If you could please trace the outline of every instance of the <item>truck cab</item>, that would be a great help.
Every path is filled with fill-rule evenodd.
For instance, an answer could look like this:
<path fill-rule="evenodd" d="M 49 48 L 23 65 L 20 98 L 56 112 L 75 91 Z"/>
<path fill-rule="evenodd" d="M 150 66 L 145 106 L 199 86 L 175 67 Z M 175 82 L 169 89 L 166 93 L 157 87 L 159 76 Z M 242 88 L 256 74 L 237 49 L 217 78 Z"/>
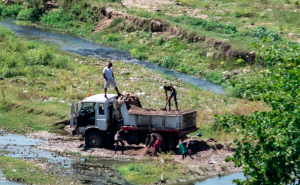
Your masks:
<path fill-rule="evenodd" d="M 106 99 L 103 94 L 98 94 L 96 95 L 91 95 L 83 99 L 81 102 L 72 104 L 71 113 L 71 119 L 70 124 L 72 129 L 72 133 L 81 135 L 84 137 L 90 136 L 92 132 L 95 135 L 101 135 L 99 139 L 103 141 L 92 141 L 91 143 L 87 142 L 88 146 L 95 147 L 101 147 L 99 144 L 103 145 L 107 142 L 109 142 L 115 132 L 118 128 L 117 121 L 113 120 L 114 102 L 116 101 L 117 95 L 113 94 L 108 94 Z"/>

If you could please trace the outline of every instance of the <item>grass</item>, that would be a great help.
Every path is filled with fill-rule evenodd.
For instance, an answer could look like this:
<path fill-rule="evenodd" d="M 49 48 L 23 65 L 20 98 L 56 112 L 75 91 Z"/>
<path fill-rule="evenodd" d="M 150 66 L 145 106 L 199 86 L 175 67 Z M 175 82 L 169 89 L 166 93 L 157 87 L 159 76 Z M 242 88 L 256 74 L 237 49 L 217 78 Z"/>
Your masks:
<path fill-rule="evenodd" d="M 177 164 L 173 162 L 173 155 L 170 155 L 162 154 L 159 158 L 155 159 L 145 160 L 141 162 L 137 163 L 132 163 L 124 165 L 120 165 L 116 166 L 117 171 L 118 169 L 119 174 L 123 176 L 130 182 L 134 184 L 152 184 L 158 182 L 159 179 L 160 181 L 161 176 L 164 175 L 164 180 L 167 180 L 167 182 L 173 182 L 177 181 L 181 179 L 186 179 L 193 174 L 188 175 L 189 173 L 189 168 L 186 166 L 182 164 Z"/>
<path fill-rule="evenodd" d="M 76 184 L 80 184 L 78 181 L 70 179 L 66 177 L 50 175 L 36 163 L 4 156 L 0 155 L 0 167 L 5 175 L 6 179 L 9 181 L 15 181 L 24 184 Z"/>

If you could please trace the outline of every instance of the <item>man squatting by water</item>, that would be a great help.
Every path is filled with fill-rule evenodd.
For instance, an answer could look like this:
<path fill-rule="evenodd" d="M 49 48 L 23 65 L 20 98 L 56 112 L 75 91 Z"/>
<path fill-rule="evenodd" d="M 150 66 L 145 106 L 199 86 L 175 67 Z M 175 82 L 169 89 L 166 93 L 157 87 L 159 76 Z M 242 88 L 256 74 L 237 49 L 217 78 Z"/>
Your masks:
<path fill-rule="evenodd" d="M 171 85 L 167 85 L 169 86 L 164 86 L 165 93 L 166 97 L 166 104 L 168 101 L 169 106 L 169 110 L 171 110 L 171 101 L 172 97 L 174 97 L 176 108 L 176 110 L 178 110 L 177 101 L 177 92 L 173 86 Z M 168 97 L 167 91 L 170 91 L 170 95 Z"/>
<path fill-rule="evenodd" d="M 112 63 L 110 61 L 107 66 L 103 70 L 103 76 L 105 80 L 104 90 L 105 94 L 105 98 L 107 98 L 107 89 L 111 84 L 114 87 L 119 97 L 121 95 L 118 90 L 115 80 L 112 67 Z"/>

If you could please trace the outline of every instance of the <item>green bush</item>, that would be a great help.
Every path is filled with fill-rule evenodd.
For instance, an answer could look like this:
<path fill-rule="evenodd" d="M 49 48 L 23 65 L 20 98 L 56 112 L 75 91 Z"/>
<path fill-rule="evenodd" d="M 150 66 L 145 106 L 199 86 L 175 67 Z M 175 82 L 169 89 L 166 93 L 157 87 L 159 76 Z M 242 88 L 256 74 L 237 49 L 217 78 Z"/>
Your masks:
<path fill-rule="evenodd" d="M 40 18 L 42 14 L 42 11 L 39 9 L 34 8 L 31 8 L 27 9 L 23 9 L 18 13 L 17 18 L 20 20 L 25 20 L 38 21 Z"/>
<path fill-rule="evenodd" d="M 237 29 L 235 25 L 233 24 L 226 24 L 220 23 L 216 21 L 208 21 L 204 19 L 191 17 L 184 15 L 184 16 L 173 18 L 173 21 L 198 27 L 202 27 L 203 29 L 207 31 L 211 31 L 228 34 L 236 33 L 237 31 Z"/>
<path fill-rule="evenodd" d="M 105 38 L 109 41 L 118 41 L 122 39 L 118 36 L 112 35 L 110 35 Z"/>
<path fill-rule="evenodd" d="M 177 67 L 179 63 L 176 59 L 175 57 L 171 56 L 166 56 L 162 58 L 162 61 L 161 66 L 168 68 L 175 68 Z"/>
<path fill-rule="evenodd" d="M 253 36 L 261 39 L 262 38 L 269 38 L 273 40 L 274 41 L 282 39 L 280 37 L 274 30 L 270 29 L 269 29 L 265 26 L 257 26 L 256 28 L 252 29 Z"/>
<path fill-rule="evenodd" d="M 8 17 L 16 17 L 18 14 L 23 8 L 23 6 L 21 5 L 13 4 L 15 5 L 5 6 L 6 7 L 2 10 L 1 15 L 1 16 Z"/>
<path fill-rule="evenodd" d="M 55 27 L 60 28 L 72 27 L 73 26 L 72 19 L 71 15 L 68 14 L 61 9 L 59 11 L 51 12 L 47 13 L 49 14 L 44 14 L 41 18 L 41 23 L 47 25 Z"/>
<path fill-rule="evenodd" d="M 237 16 L 237 18 L 244 17 L 252 17 L 256 14 L 255 13 L 253 10 L 245 9 L 238 9 L 240 10 L 236 10 L 234 13 L 236 18 Z"/>
<path fill-rule="evenodd" d="M 7 38 L 8 36 L 12 36 L 13 34 L 14 33 L 10 30 L 2 26 L 0 26 L 0 38 Z"/>

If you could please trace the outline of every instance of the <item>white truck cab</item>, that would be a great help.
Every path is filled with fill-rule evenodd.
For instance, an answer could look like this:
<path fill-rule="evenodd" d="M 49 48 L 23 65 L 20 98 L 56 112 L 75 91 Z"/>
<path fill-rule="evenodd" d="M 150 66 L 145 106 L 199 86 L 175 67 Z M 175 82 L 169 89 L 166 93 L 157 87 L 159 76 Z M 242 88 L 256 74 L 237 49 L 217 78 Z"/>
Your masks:
<path fill-rule="evenodd" d="M 83 135 L 84 135 L 86 130 L 90 128 L 96 128 L 99 130 L 107 131 L 109 125 L 112 120 L 112 115 L 114 108 L 114 102 L 116 101 L 117 95 L 113 94 L 107 94 L 107 98 L 105 98 L 103 94 L 98 94 L 96 95 L 91 95 L 85 98 L 79 103 L 74 103 L 72 104 L 71 115 L 71 121 L 70 123 L 72 128 L 77 128 L 78 134 Z"/>

